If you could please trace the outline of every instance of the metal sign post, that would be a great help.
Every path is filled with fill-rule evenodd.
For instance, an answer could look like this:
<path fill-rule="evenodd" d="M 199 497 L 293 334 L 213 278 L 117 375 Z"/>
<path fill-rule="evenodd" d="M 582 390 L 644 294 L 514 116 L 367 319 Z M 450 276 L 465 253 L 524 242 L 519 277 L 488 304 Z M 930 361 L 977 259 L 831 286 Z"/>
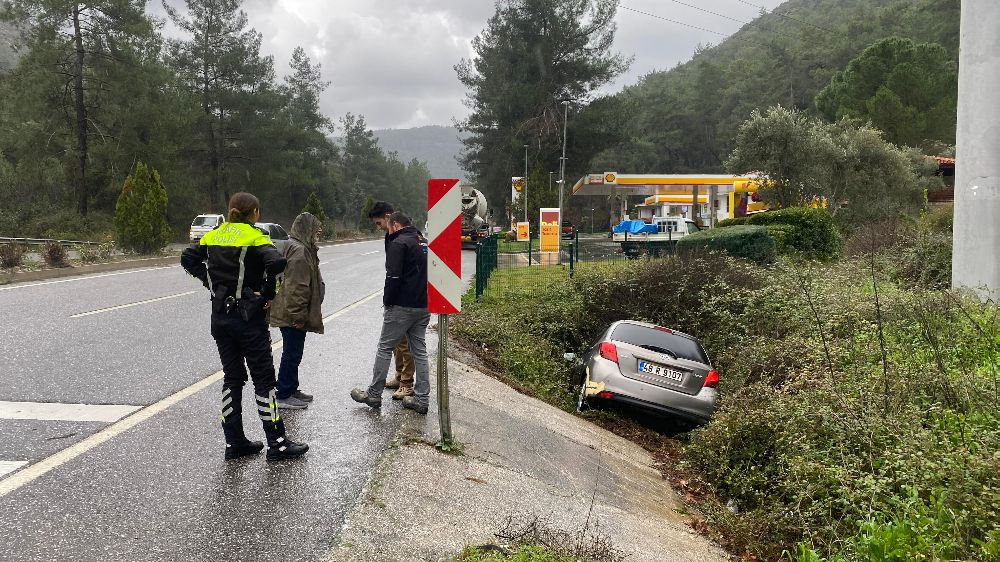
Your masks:
<path fill-rule="evenodd" d="M 459 179 L 433 179 L 428 181 L 428 312 L 438 314 L 437 396 L 442 444 L 448 446 L 452 440 L 447 361 L 448 327 L 448 315 L 460 313 L 461 307 L 462 286 L 461 277 L 461 191 Z"/>

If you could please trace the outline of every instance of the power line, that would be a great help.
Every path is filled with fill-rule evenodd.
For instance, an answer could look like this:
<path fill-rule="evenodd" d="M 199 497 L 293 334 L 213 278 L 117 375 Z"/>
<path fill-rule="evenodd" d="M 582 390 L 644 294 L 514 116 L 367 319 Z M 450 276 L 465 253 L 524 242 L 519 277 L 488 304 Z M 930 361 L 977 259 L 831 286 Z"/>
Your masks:
<path fill-rule="evenodd" d="M 670 0 L 678 4 L 688 7 L 713 15 L 746 25 L 749 25 L 750 22 L 748 22 L 738 19 L 722 14 L 694 5 L 683 2 L 679 0 Z"/>
<path fill-rule="evenodd" d="M 741 38 L 728 33 L 724 33 L 690 24 L 632 8 L 623 5 L 619 5 L 622 9 L 679 25 L 706 32 L 757 45 L 763 47 L 770 47 L 763 43 Z"/>
<path fill-rule="evenodd" d="M 832 30 L 801 19 L 795 18 L 784 13 L 776 11 L 770 11 L 764 6 L 752 3 L 745 0 L 737 0 L 737 1 L 749 6 L 757 8 L 767 13 L 793 21 L 803 25 L 806 25 L 828 33 L 839 35 L 850 38 L 848 34 Z"/>

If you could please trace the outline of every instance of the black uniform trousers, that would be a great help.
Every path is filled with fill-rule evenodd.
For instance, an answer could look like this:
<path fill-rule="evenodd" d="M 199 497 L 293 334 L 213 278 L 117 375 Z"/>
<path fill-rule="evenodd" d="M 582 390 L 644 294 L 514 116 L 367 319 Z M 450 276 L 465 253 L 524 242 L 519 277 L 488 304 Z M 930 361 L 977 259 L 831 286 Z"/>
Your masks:
<path fill-rule="evenodd" d="M 211 318 L 211 334 L 216 341 L 224 373 L 223 388 L 231 388 L 242 387 L 248 379 L 247 366 L 255 388 L 255 394 L 266 398 L 275 387 L 276 381 L 266 312 L 261 310 L 245 322 L 234 306 L 231 312 L 213 312 Z"/>

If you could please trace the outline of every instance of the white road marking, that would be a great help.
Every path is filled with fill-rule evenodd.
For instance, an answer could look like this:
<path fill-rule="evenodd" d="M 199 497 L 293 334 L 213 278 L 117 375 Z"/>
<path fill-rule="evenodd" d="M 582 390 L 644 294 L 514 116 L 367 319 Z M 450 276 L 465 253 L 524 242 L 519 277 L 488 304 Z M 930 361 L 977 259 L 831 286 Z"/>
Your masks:
<path fill-rule="evenodd" d="M 178 266 L 160 266 L 158 267 L 144 268 L 105 274 L 78 277 L 74 277 L 50 281 L 26 284 L 21 284 L 5 287 L 0 287 L 0 292 L 5 291 L 56 284 L 80 281 L 101 278 L 145 272 L 166 269 L 171 269 Z"/>
<path fill-rule="evenodd" d="M 114 311 L 137 306 L 190 295 L 197 293 L 202 291 L 190 291 L 181 293 L 155 298 L 142 301 L 95 310 L 70 316 L 70 318 L 79 318 L 101 313 Z"/>
<path fill-rule="evenodd" d="M 140 409 L 140 406 L 122 405 L 97 405 L 58 403 L 16 402 L 0 401 L 0 419 L 63 421 L 92 422 L 99 422 L 112 423 Z"/>
<path fill-rule="evenodd" d="M 142 409 L 69 447 L 58 452 L 7 477 L 0 480 L 0 498 L 28 484 L 52 470 L 70 461 L 164 411 L 170 407 L 222 380 L 223 373 L 221 370 L 153 404 Z M 367 303 L 382 293 L 381 289 L 339 310 L 323 319 L 325 324 Z M 277 350 L 283 344 L 280 340 L 272 345 L 272 350 Z"/>
<path fill-rule="evenodd" d="M 19 469 L 27 464 L 27 461 L 0 461 L 0 478 L 6 475 Z"/>
<path fill-rule="evenodd" d="M 359 254 L 359 256 L 365 256 L 375 254 L 380 252 L 380 250 L 377 250 L 369 252 Z"/>

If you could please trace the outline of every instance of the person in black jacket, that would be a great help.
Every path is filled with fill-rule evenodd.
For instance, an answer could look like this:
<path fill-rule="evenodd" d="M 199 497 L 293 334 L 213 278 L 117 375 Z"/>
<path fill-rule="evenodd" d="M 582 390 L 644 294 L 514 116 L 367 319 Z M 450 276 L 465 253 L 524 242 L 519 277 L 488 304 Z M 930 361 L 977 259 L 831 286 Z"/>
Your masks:
<path fill-rule="evenodd" d="M 407 339 L 403 336 L 397 345 L 394 351 L 396 374 L 386 381 L 385 388 L 396 390 L 392 395 L 393 400 L 400 400 L 413 394 L 413 384 L 415 371 L 412 357 L 409 350 Z M 374 203 L 368 215 L 376 227 L 385 232 L 385 248 L 388 252 L 389 242 L 389 227 L 390 219 L 395 210 L 392 205 L 384 201 L 379 201 Z"/>
<path fill-rule="evenodd" d="M 226 444 L 225 459 L 231 459 L 260 452 L 264 448 L 261 442 L 248 440 L 244 433 L 242 418 L 242 389 L 248 377 L 247 366 L 254 384 L 257 408 L 268 443 L 267 460 L 276 460 L 301 456 L 308 450 L 308 446 L 287 439 L 283 421 L 277 411 L 275 389 L 276 383 L 266 311 L 274 297 L 276 276 L 285 269 L 286 262 L 267 236 L 253 226 L 260 216 L 258 199 L 250 193 L 236 193 L 230 198 L 228 219 L 182 252 L 181 264 L 188 273 L 200 280 L 210 292 L 212 306 L 211 333 L 217 344 L 224 372 L 221 415 Z"/>
<path fill-rule="evenodd" d="M 390 216 L 386 253 L 386 275 L 383 298 L 384 311 L 383 324 L 370 386 L 366 389 L 356 388 L 351 391 L 352 398 L 373 408 L 379 408 L 393 351 L 397 343 L 405 336 L 415 365 L 414 395 L 403 397 L 403 406 L 423 414 L 427 414 L 429 398 L 429 375 L 425 337 L 430 318 L 427 308 L 427 241 L 411 223 L 411 219 L 399 211 Z"/>

